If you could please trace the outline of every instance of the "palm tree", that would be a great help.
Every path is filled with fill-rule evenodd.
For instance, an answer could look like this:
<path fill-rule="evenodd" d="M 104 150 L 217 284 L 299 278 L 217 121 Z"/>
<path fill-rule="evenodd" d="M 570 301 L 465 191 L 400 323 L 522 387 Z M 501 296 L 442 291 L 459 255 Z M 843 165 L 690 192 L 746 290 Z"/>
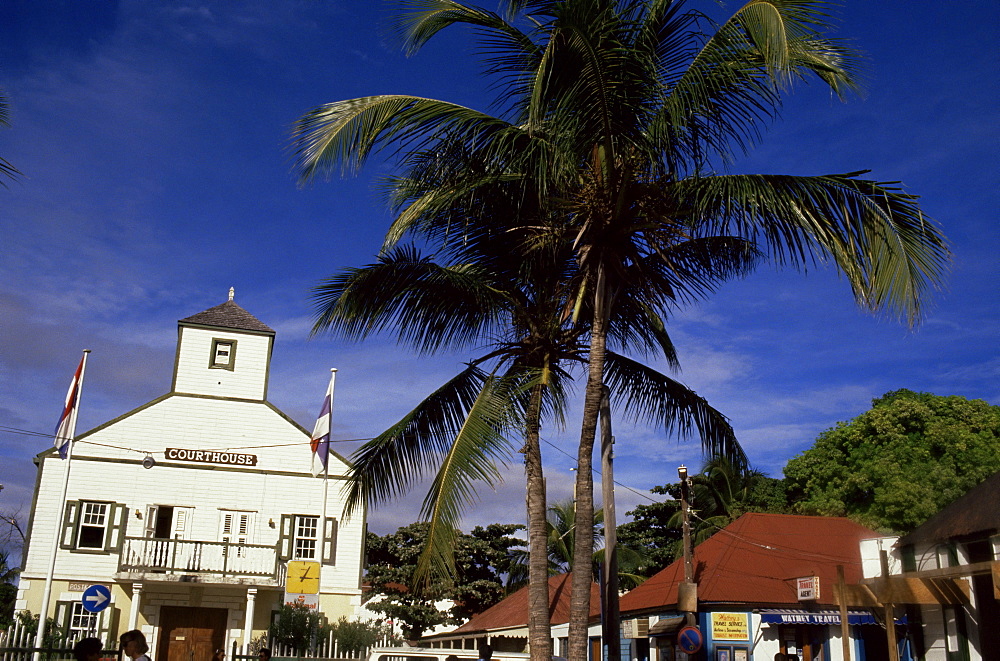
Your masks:
<path fill-rule="evenodd" d="M 549 508 L 548 525 L 548 546 L 550 569 L 551 574 L 571 572 L 574 566 L 575 533 L 577 525 L 574 500 L 564 502 L 556 503 Z M 619 583 L 623 589 L 630 589 L 641 583 L 645 578 L 637 573 L 649 560 L 644 554 L 620 544 L 617 549 Z M 591 564 L 593 573 L 603 566 L 605 548 L 599 548 L 604 537 L 604 509 L 596 509 L 591 534 L 594 544 Z"/>
<path fill-rule="evenodd" d="M 707 460 L 698 474 L 691 476 L 691 489 L 690 493 L 691 513 L 695 520 L 693 542 L 698 545 L 743 514 L 748 504 L 752 501 L 755 490 L 759 486 L 770 480 L 763 472 L 752 468 L 740 469 L 723 456 L 714 456 Z M 668 520 L 668 525 L 678 528 L 682 526 L 682 513 L 678 511 Z"/>
<path fill-rule="evenodd" d="M 436 100 L 404 95 L 373 96 L 323 105 L 304 116 L 296 125 L 296 162 L 303 181 L 337 166 L 356 168 L 377 147 L 391 143 L 403 149 L 432 148 L 442 140 L 461 141 L 471 149 L 504 163 L 506 172 L 522 176 L 560 223 L 546 229 L 572 238 L 578 271 L 572 309 L 590 308 L 588 368 L 578 459 L 576 516 L 583 522 L 593 520 L 591 458 L 604 382 L 611 310 L 625 291 L 642 293 L 641 302 L 659 310 L 669 298 L 658 288 L 657 270 L 674 268 L 668 248 L 691 238 L 738 237 L 755 243 L 777 264 L 802 270 L 818 261 L 831 262 L 846 277 L 859 304 L 870 310 L 889 310 L 916 324 L 925 292 L 939 281 L 949 256 L 942 234 L 896 184 L 863 179 L 864 171 L 814 176 L 716 174 L 716 170 L 758 141 L 762 124 L 778 116 L 782 91 L 791 83 L 814 75 L 841 97 L 855 87 L 856 54 L 824 34 L 831 30 L 824 3 L 817 0 L 750 0 L 721 25 L 673 0 L 504 0 L 504 15 L 449 0 L 411 0 L 401 18 L 409 49 L 415 50 L 442 29 L 457 23 L 472 25 L 482 33 L 489 71 L 500 82 L 499 116 Z M 590 575 L 585 571 L 575 571 L 570 631 L 570 657 L 585 657 Z M 584 567 L 593 547 L 584 523 L 576 540 L 576 566 Z"/>
<path fill-rule="evenodd" d="M 400 340 L 426 350 L 468 342 L 470 338 L 490 334 L 491 348 L 387 431 L 364 446 L 353 456 L 348 505 L 385 502 L 406 490 L 423 475 L 437 470 L 423 513 L 431 522 L 429 541 L 421 562 L 422 574 L 451 572 L 453 560 L 450 554 L 457 521 L 470 496 L 471 483 L 498 479 L 495 466 L 509 450 L 502 433 L 514 425 L 523 425 L 525 466 L 528 485 L 530 599 L 540 601 L 541 619 L 533 604 L 533 629 L 541 633 L 532 644 L 543 651 L 549 644 L 545 504 L 539 435 L 542 413 L 560 417 L 566 373 L 560 363 L 581 363 L 587 347 L 579 342 L 584 328 L 566 324 L 562 300 L 566 287 L 556 260 L 537 261 L 528 270 L 523 259 L 514 268 L 498 254 L 496 241 L 480 237 L 465 244 L 456 263 L 441 266 L 408 247 L 396 246 L 382 253 L 377 263 L 358 269 L 347 269 L 316 288 L 317 331 L 337 330 L 356 339 L 385 328 L 395 328 Z M 668 427 L 676 421 L 696 425 L 711 445 L 732 452 L 736 442 L 725 419 L 683 386 L 631 359 L 612 353 L 610 358 L 620 382 L 645 417 Z M 631 343 L 660 350 L 671 361 L 676 361 L 673 349 L 660 324 L 642 319 L 650 312 L 622 303 L 614 315 L 617 339 L 626 334 Z M 733 255 L 734 265 L 720 265 L 720 277 L 729 268 L 739 268 L 749 254 L 742 246 Z M 482 367 L 493 362 L 490 372 Z"/>
<path fill-rule="evenodd" d="M 0 88 L 0 127 L 9 127 L 9 103 L 7 97 Z M 21 173 L 4 159 L 0 156 L 0 174 L 12 179 Z M 0 184 L 6 185 L 2 178 L 0 178 Z"/>

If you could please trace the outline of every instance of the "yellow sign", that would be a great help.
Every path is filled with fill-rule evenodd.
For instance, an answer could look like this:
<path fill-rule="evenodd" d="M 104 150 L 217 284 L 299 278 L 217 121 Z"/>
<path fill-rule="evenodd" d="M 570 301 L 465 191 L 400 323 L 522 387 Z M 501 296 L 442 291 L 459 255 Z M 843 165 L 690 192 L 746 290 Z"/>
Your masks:
<path fill-rule="evenodd" d="M 291 560 L 287 565 L 286 592 L 300 594 L 317 594 L 319 590 L 320 563 L 315 561 Z"/>
<path fill-rule="evenodd" d="M 712 612 L 711 615 L 711 621 L 712 639 L 718 641 L 745 641 L 749 640 L 749 617 L 747 613 Z"/>

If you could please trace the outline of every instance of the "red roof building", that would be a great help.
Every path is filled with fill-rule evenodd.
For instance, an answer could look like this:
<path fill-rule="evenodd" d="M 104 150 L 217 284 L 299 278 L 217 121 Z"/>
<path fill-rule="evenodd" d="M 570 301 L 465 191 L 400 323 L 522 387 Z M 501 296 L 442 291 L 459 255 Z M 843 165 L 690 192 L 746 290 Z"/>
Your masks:
<path fill-rule="evenodd" d="M 528 588 L 524 587 L 480 614 L 474 616 L 467 622 L 451 632 L 421 638 L 421 645 L 435 647 L 451 647 L 463 649 L 477 649 L 486 641 L 497 651 L 521 652 L 527 650 L 528 632 Z M 559 625 L 566 625 L 569 619 L 571 588 L 571 573 L 554 576 L 549 579 L 549 605 L 550 621 L 554 628 L 554 636 L 559 636 Z M 593 583 L 591 595 L 591 622 L 599 621 L 600 615 L 599 587 Z"/>
<path fill-rule="evenodd" d="M 833 597 L 838 565 L 843 567 L 846 584 L 856 584 L 862 577 L 860 542 L 879 534 L 846 518 L 747 513 L 693 550 L 694 580 L 697 584 L 698 624 L 710 659 L 773 659 L 776 652 L 795 654 L 803 661 L 832 661 L 841 657 L 840 616 Z M 650 651 L 641 639 L 631 641 L 630 658 L 667 658 L 665 647 L 673 648 L 677 629 L 683 624 L 678 607 L 678 585 L 684 581 L 684 562 L 681 558 L 621 598 L 622 620 L 637 619 L 649 623 L 652 643 Z M 860 627 L 862 623 L 875 624 L 869 613 L 851 611 L 853 646 L 861 653 L 868 638 L 873 638 L 870 647 L 878 645 L 877 627 Z M 810 579 L 811 597 L 803 600 L 798 579 Z M 643 626 L 624 628 L 642 632 Z"/>

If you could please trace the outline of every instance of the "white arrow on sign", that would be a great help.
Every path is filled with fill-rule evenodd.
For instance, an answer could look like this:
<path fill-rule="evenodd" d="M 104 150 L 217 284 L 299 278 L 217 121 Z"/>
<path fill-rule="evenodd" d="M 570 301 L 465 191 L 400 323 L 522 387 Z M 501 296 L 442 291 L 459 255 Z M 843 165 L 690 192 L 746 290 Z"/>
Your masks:
<path fill-rule="evenodd" d="M 98 593 L 86 596 L 86 601 L 92 602 L 92 607 L 96 608 L 101 606 L 110 596 L 102 592 L 96 592 Z"/>

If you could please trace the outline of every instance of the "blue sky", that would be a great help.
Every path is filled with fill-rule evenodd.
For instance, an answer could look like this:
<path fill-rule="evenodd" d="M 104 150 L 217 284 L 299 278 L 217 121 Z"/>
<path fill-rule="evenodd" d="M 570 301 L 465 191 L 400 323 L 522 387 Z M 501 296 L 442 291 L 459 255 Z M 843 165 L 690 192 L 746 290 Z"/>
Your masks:
<path fill-rule="evenodd" d="M 0 131 L 0 154 L 25 174 L 0 192 L 0 473 L 0 511 L 27 511 L 34 474 L 31 457 L 48 446 L 45 439 L 8 430 L 51 433 L 81 349 L 92 349 L 79 428 L 86 430 L 168 391 L 176 338 L 176 321 L 224 301 L 231 285 L 238 303 L 277 331 L 269 399 L 311 429 L 331 366 L 339 369 L 333 436 L 353 440 L 374 436 L 458 369 L 463 354 L 421 358 L 383 338 L 353 345 L 334 338 L 310 338 L 310 288 L 336 269 L 370 262 L 389 220 L 373 183 L 392 163 L 378 158 L 356 177 L 297 187 L 288 156 L 289 126 L 307 109 L 324 102 L 392 91 L 428 96 L 488 109 L 491 100 L 466 32 L 444 32 L 417 55 L 407 59 L 386 35 L 391 6 L 373 1 L 162 1 L 6 0 L 0 7 L 0 83 L 10 100 L 12 127 Z M 812 174 L 871 169 L 873 179 L 901 180 L 948 235 L 955 258 L 944 290 L 933 295 L 924 324 L 912 332 L 894 320 L 870 316 L 855 308 L 846 283 L 821 265 L 806 275 L 766 267 L 671 320 L 670 330 L 683 362 L 680 378 L 730 417 L 754 465 L 777 477 L 788 459 L 810 446 L 820 432 L 867 409 L 871 399 L 898 387 L 1000 402 L 998 223 L 998 5 L 994 2 L 931 3 L 845 0 L 841 33 L 868 54 L 867 94 L 842 104 L 814 84 L 796 89 L 781 120 L 736 170 Z M 650 487 L 674 480 L 678 464 L 701 465 L 697 444 L 616 422 L 619 513 L 636 505 Z M 571 418 L 565 430 L 547 429 L 545 451 L 550 499 L 570 498 L 577 420 Z M 523 520 L 522 472 L 517 464 L 506 469 L 506 485 L 470 513 L 465 524 Z M 370 513 L 372 529 L 383 532 L 415 519 L 412 500 Z"/>

